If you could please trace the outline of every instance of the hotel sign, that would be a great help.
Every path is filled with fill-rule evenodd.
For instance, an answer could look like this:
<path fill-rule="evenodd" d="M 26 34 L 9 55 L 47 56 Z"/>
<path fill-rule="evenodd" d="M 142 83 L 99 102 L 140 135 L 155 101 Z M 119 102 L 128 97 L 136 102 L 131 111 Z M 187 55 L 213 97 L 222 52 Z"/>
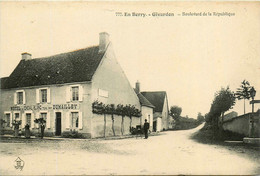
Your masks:
<path fill-rule="evenodd" d="M 72 109 L 79 109 L 79 104 L 53 104 L 55 105 L 47 104 L 38 104 L 40 105 L 35 105 L 25 106 L 27 105 L 15 106 L 11 107 L 11 110 L 14 111 L 18 111 L 23 110 L 21 111 L 34 110 L 55 110 Z"/>

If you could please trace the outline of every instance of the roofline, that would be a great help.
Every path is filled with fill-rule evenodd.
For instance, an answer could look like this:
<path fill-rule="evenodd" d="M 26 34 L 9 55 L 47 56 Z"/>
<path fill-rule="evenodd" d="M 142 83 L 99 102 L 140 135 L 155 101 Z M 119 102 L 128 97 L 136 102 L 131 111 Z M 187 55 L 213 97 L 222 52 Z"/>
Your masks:
<path fill-rule="evenodd" d="M 154 109 L 156 107 L 154 106 L 144 105 L 143 106 L 140 102 L 141 106 L 149 107 Z"/>
<path fill-rule="evenodd" d="M 1 90 L 8 90 L 19 89 L 34 88 L 42 87 L 51 86 L 55 86 L 70 85 L 78 84 L 85 83 L 90 84 L 93 82 L 91 81 L 85 81 L 81 82 L 72 82 L 68 83 L 56 84 L 51 84 L 43 85 L 35 86 L 21 87 L 7 88 L 8 89 L 1 88 Z"/>

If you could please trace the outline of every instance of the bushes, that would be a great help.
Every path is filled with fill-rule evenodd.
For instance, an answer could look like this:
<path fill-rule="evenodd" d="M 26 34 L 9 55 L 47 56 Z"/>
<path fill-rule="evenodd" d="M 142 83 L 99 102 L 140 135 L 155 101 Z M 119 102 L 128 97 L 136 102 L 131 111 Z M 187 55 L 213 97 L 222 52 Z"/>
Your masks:
<path fill-rule="evenodd" d="M 173 130 L 185 130 L 195 128 L 199 125 L 201 124 L 201 122 L 197 120 L 192 118 L 180 117 L 178 121 L 173 128 Z"/>
<path fill-rule="evenodd" d="M 62 137 L 67 138 L 86 138 L 82 135 L 84 134 L 78 133 L 78 131 L 74 130 L 69 130 L 71 131 L 64 132 L 62 133 Z"/>

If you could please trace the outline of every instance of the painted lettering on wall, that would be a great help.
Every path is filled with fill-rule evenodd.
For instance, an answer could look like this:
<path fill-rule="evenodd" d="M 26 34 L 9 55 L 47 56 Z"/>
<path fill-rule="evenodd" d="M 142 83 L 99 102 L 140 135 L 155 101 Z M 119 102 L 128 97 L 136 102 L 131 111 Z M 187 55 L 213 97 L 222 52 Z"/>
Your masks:
<path fill-rule="evenodd" d="M 14 111 L 19 111 L 36 110 L 53 110 L 70 109 L 79 109 L 79 105 L 77 104 L 56 104 L 52 105 L 48 104 L 49 105 L 43 105 L 39 104 L 39 105 L 21 106 L 15 106 L 11 107 L 11 110 Z"/>

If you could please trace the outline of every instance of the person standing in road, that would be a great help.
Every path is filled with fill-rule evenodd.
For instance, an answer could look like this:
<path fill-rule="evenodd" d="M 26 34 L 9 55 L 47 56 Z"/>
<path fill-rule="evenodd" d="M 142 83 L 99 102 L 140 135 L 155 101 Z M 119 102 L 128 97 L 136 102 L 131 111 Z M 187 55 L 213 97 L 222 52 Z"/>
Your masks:
<path fill-rule="evenodd" d="M 145 119 L 144 127 L 145 139 L 148 139 L 148 136 L 149 124 L 147 121 L 147 119 Z"/>

